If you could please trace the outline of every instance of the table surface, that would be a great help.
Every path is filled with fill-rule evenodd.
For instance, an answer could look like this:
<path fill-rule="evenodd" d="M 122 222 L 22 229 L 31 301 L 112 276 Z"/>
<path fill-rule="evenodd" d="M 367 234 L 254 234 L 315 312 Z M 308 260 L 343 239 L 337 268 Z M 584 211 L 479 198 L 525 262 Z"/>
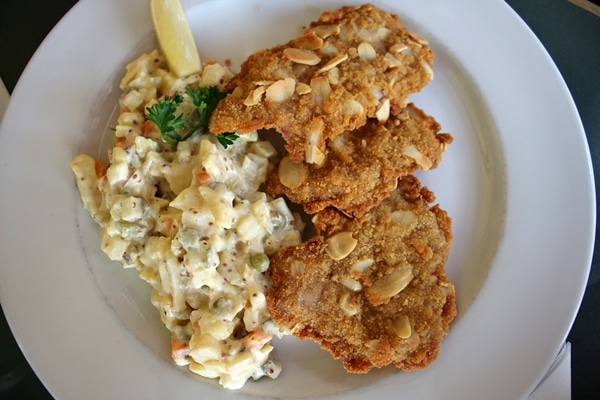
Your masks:
<path fill-rule="evenodd" d="M 595 176 L 600 176 L 600 17 L 566 0 L 505 0 L 530 27 L 544 45 L 558 67 L 570 90 L 578 109 L 587 135 L 592 157 Z M 77 1 L 73 0 L 0 0 L 0 76 L 11 93 L 27 63 L 48 32 Z M 568 338 L 572 345 L 572 396 L 573 400 L 595 398 L 600 394 L 600 316 L 597 311 L 600 306 L 600 255 L 595 245 L 592 267 L 583 301 Z M 0 321 L 0 398 L 21 399 L 52 399 L 29 366 L 19 349 L 2 314 Z"/>

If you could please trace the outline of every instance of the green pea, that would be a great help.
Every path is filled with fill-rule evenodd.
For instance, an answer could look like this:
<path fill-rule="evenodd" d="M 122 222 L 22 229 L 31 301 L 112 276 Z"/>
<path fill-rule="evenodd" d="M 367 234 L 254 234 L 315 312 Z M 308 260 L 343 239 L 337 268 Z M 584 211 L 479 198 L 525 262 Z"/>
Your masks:
<path fill-rule="evenodd" d="M 255 253 L 257 254 L 253 254 L 250 258 L 250 263 L 253 268 L 260 272 L 265 272 L 269 267 L 270 262 L 268 257 L 266 254 L 262 253 Z"/>
<path fill-rule="evenodd" d="M 287 223 L 285 215 L 277 211 L 273 210 L 272 212 L 271 210 L 271 221 L 274 230 L 279 230 L 285 227 L 286 223 Z"/>

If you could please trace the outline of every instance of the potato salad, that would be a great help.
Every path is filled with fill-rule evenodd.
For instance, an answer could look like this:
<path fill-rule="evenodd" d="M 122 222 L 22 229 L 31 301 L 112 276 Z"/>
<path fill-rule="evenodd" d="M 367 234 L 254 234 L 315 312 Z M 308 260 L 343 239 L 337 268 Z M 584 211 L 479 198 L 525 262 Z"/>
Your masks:
<path fill-rule="evenodd" d="M 218 379 L 224 388 L 239 389 L 249 378 L 258 379 L 263 376 L 276 378 L 281 368 L 271 357 L 273 336 L 286 334 L 270 320 L 265 295 L 268 283 L 264 273 L 269 267 L 269 257 L 282 247 L 301 243 L 301 218 L 292 213 L 282 198 L 273 199 L 260 190 L 276 151 L 269 141 L 261 140 L 257 133 L 240 135 L 224 142 L 208 132 L 195 131 L 183 140 L 173 142 L 162 138 L 158 125 L 147 118 L 150 109 L 164 98 L 178 98 L 176 115 L 193 120 L 197 106 L 190 88 L 221 88 L 234 76 L 228 67 L 211 61 L 205 62 L 201 73 L 179 78 L 170 72 L 158 50 L 143 55 L 129 64 L 121 82 L 120 113 L 114 130 L 115 142 L 106 165 L 86 154 L 77 155 L 71 163 L 83 205 L 100 227 L 102 249 L 111 260 L 119 261 L 124 267 L 138 269 L 140 277 L 152 286 L 152 304 L 158 309 L 162 321 L 171 334 L 172 357 L 175 363 L 205 377 Z"/>

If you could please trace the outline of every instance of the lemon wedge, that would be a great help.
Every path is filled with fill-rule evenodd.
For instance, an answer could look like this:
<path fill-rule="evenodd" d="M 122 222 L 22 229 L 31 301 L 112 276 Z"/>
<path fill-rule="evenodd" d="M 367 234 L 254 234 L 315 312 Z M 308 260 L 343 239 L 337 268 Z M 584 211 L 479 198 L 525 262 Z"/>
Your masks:
<path fill-rule="evenodd" d="M 160 47 L 172 72 L 178 76 L 183 77 L 200 72 L 202 68 L 200 59 L 190 27 L 182 6 L 180 0 L 150 0 L 150 10 L 155 33 Z"/>

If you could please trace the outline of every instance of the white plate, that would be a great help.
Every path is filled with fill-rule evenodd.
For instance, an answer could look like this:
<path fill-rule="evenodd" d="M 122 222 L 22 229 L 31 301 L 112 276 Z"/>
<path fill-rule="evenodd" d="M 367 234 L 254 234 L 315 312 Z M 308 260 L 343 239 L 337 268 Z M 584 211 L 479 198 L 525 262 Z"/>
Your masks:
<path fill-rule="evenodd" d="M 385 0 L 375 3 L 399 14 L 411 29 L 428 38 L 436 53 L 435 80 L 412 100 L 433 116 L 456 138 L 439 169 L 419 175 L 454 219 L 455 242 L 446 270 L 457 287 L 459 314 L 442 346 L 440 358 L 426 370 L 406 374 L 389 367 L 366 375 L 350 375 L 313 344 L 289 338 L 276 345 L 276 356 L 285 363 L 280 379 L 251 382 L 234 394 L 173 365 L 169 360 L 168 337 L 148 299 L 148 290 L 133 272 L 108 261 L 99 248 L 99 237 L 94 223 L 82 209 L 68 163 L 80 150 L 99 156 L 118 93 L 117 83 L 127 62 L 154 45 L 147 0 L 81 1 L 55 28 L 36 53 L 17 86 L 0 132 L 0 181 L 4 190 L 0 205 L 0 296 L 8 321 L 33 368 L 54 396 L 60 399 L 193 398 L 216 399 L 258 397 L 308 398 L 341 395 L 346 399 L 372 398 L 423 399 L 511 399 L 526 396 L 546 370 L 567 334 L 580 303 L 589 270 L 594 232 L 595 204 L 591 163 L 583 129 L 569 92 L 549 56 L 518 16 L 502 1 Z M 254 49 L 286 41 L 323 10 L 353 1 L 220 0 L 183 2 L 203 59 L 232 60 L 235 67 Z"/>

